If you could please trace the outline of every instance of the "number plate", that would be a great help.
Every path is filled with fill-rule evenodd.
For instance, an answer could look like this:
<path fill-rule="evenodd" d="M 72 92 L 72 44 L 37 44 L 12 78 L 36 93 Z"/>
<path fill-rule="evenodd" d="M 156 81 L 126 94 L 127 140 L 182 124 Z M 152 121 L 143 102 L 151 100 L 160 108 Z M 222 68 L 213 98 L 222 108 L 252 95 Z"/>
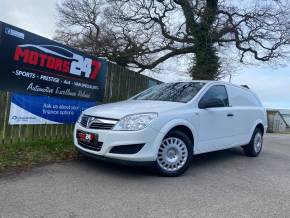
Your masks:
<path fill-rule="evenodd" d="M 91 133 L 80 131 L 78 131 L 77 134 L 77 138 L 82 141 L 92 144 L 97 144 L 98 140 L 98 135 Z"/>

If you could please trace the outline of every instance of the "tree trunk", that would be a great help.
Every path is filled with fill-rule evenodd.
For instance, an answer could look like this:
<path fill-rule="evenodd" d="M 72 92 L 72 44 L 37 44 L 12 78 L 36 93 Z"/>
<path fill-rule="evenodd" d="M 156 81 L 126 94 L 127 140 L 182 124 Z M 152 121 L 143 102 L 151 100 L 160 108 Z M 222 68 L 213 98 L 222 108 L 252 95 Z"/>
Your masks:
<path fill-rule="evenodd" d="M 193 79 L 198 80 L 214 80 L 218 78 L 219 74 L 219 66 L 220 68 L 219 58 L 217 55 L 216 49 L 214 47 L 212 43 L 207 43 L 206 39 L 203 39 L 196 43 L 195 48 L 196 53 L 195 54 L 195 58 L 194 65 L 191 70 L 191 75 Z"/>
<path fill-rule="evenodd" d="M 191 75 L 193 79 L 208 80 L 214 80 L 218 78 L 219 74 L 219 69 L 220 65 L 216 50 L 211 39 L 211 30 L 212 26 L 216 19 L 218 8 L 218 0 L 206 0 L 206 4 L 200 19 L 199 24 L 194 18 L 194 14 L 192 10 L 192 5 L 190 0 L 182 0 L 180 2 L 186 21 L 187 28 L 190 32 L 194 38 L 194 42 L 195 58 L 194 65 L 191 70 Z"/>

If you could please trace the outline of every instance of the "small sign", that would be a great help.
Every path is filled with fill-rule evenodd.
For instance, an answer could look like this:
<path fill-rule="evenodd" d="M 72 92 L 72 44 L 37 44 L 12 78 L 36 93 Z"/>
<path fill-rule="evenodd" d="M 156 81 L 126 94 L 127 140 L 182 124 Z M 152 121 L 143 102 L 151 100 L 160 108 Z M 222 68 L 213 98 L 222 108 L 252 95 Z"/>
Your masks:
<path fill-rule="evenodd" d="M 9 124 L 12 125 L 35 124 L 60 124 L 75 123 L 83 110 L 96 105 L 96 102 L 86 101 L 74 99 L 66 99 L 46 96 L 42 96 L 28 95 L 20 93 L 13 93 L 11 99 L 11 105 L 9 119 Z"/>

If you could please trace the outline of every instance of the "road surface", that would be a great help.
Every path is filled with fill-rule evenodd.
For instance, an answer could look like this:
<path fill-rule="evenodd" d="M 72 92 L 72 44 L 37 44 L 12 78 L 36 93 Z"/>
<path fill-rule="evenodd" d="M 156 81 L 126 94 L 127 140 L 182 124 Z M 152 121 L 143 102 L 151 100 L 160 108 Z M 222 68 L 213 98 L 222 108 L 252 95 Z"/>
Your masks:
<path fill-rule="evenodd" d="M 206 154 L 196 156 L 191 167 L 183 176 L 176 178 L 166 178 L 156 176 L 148 169 L 117 166 L 88 159 L 54 164 L 34 168 L 25 172 L 0 175 L 0 217 L 104 217 L 223 217 L 290 217 L 290 135 L 271 135 L 265 136 L 264 148 L 259 158 L 249 158 L 243 155 L 242 150 L 238 148 Z"/>

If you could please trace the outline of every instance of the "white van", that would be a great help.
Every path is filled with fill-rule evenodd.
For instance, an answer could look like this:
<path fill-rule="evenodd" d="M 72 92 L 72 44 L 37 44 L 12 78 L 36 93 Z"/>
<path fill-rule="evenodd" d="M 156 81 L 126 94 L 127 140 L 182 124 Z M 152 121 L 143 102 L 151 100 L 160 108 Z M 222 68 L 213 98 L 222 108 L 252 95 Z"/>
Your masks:
<path fill-rule="evenodd" d="M 85 110 L 75 125 L 74 136 L 74 142 L 77 149 L 82 153 L 88 156 L 101 159 L 107 159 L 138 164 L 153 164 L 162 175 L 169 176 L 177 176 L 183 173 L 190 165 L 193 155 L 241 146 L 247 156 L 254 157 L 261 152 L 264 134 L 267 128 L 267 121 L 266 112 L 257 96 L 249 89 L 228 83 L 216 81 L 194 81 L 188 82 L 166 83 L 152 87 L 125 101 L 101 105 Z"/>

